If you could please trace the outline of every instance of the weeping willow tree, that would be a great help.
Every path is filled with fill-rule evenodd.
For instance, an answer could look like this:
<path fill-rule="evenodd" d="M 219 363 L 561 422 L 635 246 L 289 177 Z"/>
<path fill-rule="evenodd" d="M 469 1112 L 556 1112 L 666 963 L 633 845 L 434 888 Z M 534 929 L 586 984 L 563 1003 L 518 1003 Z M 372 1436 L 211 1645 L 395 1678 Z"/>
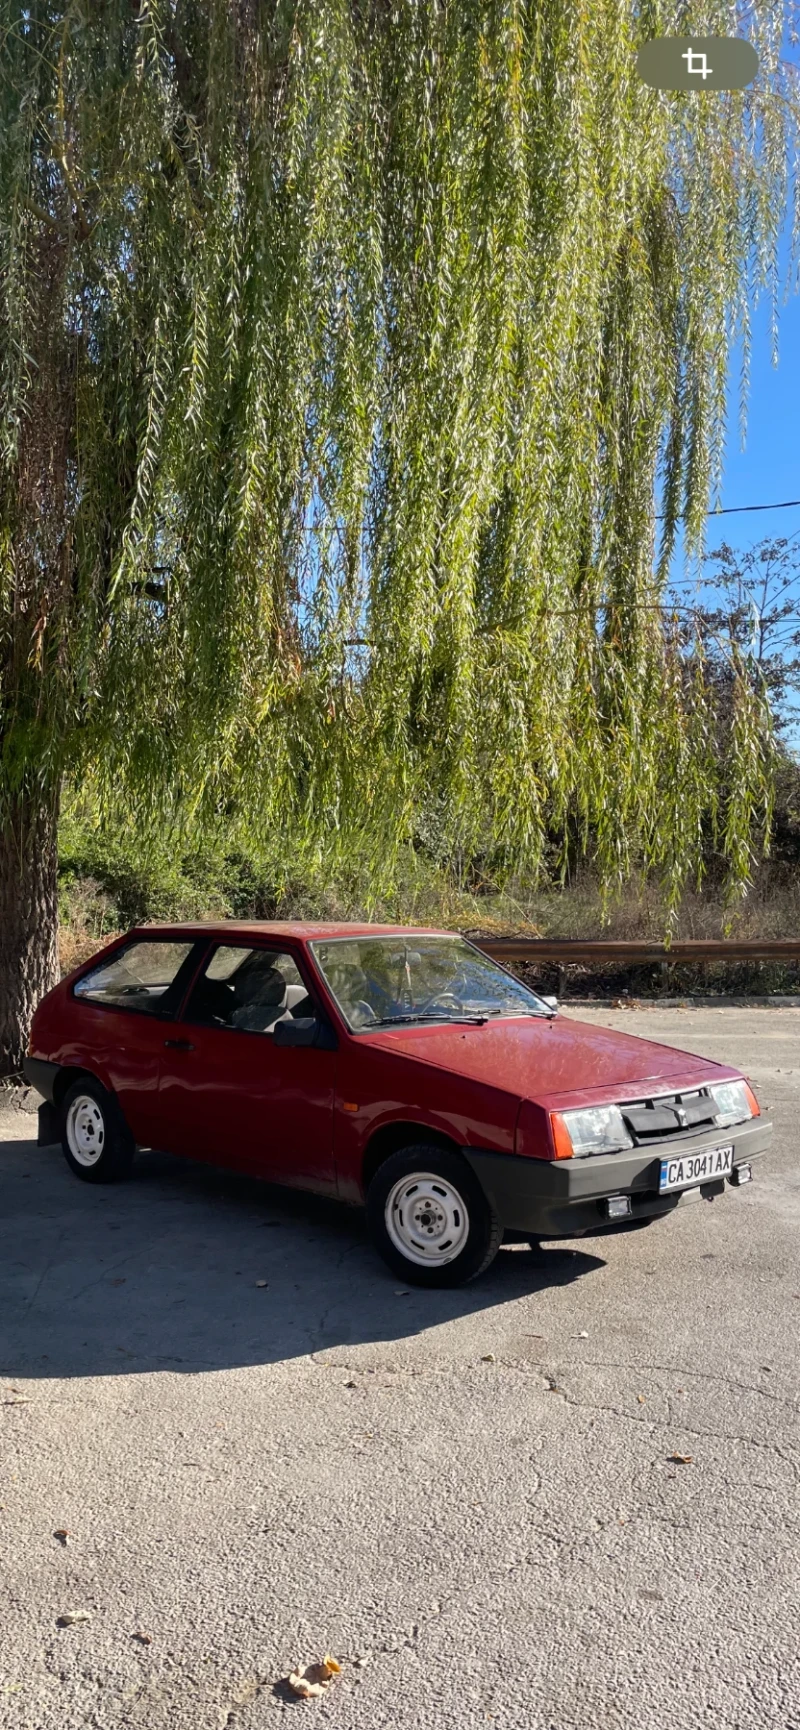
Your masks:
<path fill-rule="evenodd" d="M 747 334 L 754 295 L 777 290 L 777 238 L 794 193 L 798 107 L 792 72 L 782 61 L 790 0 L 748 7 L 586 0 L 0 0 L 0 1049 L 5 1069 L 18 1067 L 31 1006 L 55 976 L 58 790 L 88 774 L 146 823 L 161 810 L 246 811 L 293 848 L 342 861 L 367 848 L 378 873 L 424 819 L 447 849 L 487 849 L 498 869 L 521 861 L 535 874 L 548 835 L 572 829 L 610 880 L 637 862 L 679 887 L 711 821 L 740 882 L 769 799 L 769 725 L 763 699 L 744 659 L 735 667 L 730 763 L 715 761 L 701 656 L 664 622 L 661 587 L 680 518 L 695 544 L 720 475 L 730 342 Z M 649 35 L 747 33 L 761 56 L 758 79 L 744 94 L 657 94 L 636 78 L 635 49 Z"/>

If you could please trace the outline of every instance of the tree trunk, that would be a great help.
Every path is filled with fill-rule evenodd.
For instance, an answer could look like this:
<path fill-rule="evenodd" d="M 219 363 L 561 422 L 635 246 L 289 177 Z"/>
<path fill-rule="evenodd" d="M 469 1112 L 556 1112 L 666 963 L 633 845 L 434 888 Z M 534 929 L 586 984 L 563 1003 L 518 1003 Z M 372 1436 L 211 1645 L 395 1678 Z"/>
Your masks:
<path fill-rule="evenodd" d="M 6 804 L 0 824 L 0 1078 L 20 1074 L 27 1045 L 32 1015 L 40 999 L 58 981 L 57 797 L 22 794 Z"/>

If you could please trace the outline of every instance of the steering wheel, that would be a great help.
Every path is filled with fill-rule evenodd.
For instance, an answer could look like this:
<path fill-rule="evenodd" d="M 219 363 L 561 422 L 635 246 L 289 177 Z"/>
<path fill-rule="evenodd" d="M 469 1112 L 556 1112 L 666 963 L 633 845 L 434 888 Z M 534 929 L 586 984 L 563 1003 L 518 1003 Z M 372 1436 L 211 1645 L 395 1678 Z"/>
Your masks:
<path fill-rule="evenodd" d="M 421 1005 L 417 1013 L 424 1014 L 435 1009 L 440 1009 L 461 1013 L 463 1005 L 453 992 L 443 991 L 432 996 L 425 1004 Z"/>

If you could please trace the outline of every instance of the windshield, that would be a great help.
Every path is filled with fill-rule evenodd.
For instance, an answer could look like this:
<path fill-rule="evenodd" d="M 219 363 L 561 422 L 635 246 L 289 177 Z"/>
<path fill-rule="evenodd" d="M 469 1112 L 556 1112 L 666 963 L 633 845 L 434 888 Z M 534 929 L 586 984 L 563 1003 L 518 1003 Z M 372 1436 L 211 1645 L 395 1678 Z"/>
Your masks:
<path fill-rule="evenodd" d="M 544 1001 L 460 937 L 414 935 L 407 937 L 361 937 L 312 942 L 311 951 L 338 1006 L 352 1031 L 411 1021 L 481 1021 L 495 1017 L 551 1014 Z"/>

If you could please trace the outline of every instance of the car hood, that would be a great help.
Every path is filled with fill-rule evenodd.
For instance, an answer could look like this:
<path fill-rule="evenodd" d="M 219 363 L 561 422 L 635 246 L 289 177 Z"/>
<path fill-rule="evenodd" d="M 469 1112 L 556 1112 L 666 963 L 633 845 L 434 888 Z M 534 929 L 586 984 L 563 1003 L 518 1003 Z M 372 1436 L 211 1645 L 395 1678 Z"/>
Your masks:
<path fill-rule="evenodd" d="M 609 1089 L 629 1097 L 645 1088 L 653 1090 L 662 1084 L 665 1092 L 680 1082 L 698 1085 L 740 1073 L 673 1047 L 563 1017 L 547 1019 L 537 1017 L 488 1022 L 480 1026 L 446 1025 L 384 1029 L 362 1036 L 369 1044 L 527 1098 L 544 1101 L 562 1095 L 603 1094 Z"/>

